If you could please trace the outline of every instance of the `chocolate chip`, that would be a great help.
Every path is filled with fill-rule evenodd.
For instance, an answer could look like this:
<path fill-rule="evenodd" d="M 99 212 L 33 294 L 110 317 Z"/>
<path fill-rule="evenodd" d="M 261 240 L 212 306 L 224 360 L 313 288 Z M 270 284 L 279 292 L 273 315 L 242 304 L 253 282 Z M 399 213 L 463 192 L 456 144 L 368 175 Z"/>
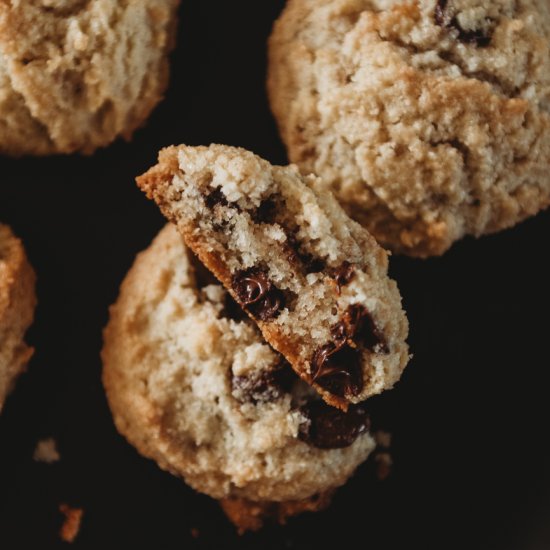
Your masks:
<path fill-rule="evenodd" d="M 358 350 L 353 348 L 347 344 L 338 342 L 338 345 L 331 343 L 325 345 L 319 348 L 315 353 L 311 362 L 312 374 L 312 381 L 331 393 L 339 397 L 356 396 L 360 394 L 363 388 L 363 380 L 362 371 L 360 363 L 360 354 Z"/>
<path fill-rule="evenodd" d="M 260 206 L 256 209 L 249 212 L 251 217 L 255 223 L 263 223 L 270 224 L 274 223 L 275 219 L 276 209 L 276 203 L 271 197 L 261 202 Z"/>
<path fill-rule="evenodd" d="M 220 187 L 216 187 L 210 194 L 205 197 L 205 202 L 208 208 L 212 209 L 219 204 L 223 206 L 228 206 L 228 202 L 225 196 L 222 192 Z"/>
<path fill-rule="evenodd" d="M 377 326 L 365 307 L 359 304 L 350 305 L 344 315 L 344 321 L 347 331 L 348 338 L 372 351 L 380 351 L 387 354 L 389 350 L 383 334 Z"/>
<path fill-rule="evenodd" d="M 434 16 L 437 24 L 442 27 L 456 30 L 458 33 L 458 39 L 464 43 L 472 44 L 478 47 L 487 47 L 491 43 L 492 37 L 487 35 L 485 31 L 481 29 L 475 30 L 467 30 L 463 29 L 459 22 L 457 17 L 452 14 L 450 9 L 449 0 L 438 0 L 435 10 Z"/>
<path fill-rule="evenodd" d="M 332 342 L 326 344 L 317 349 L 311 361 L 311 380 L 326 390 L 340 397 L 345 397 L 349 395 L 356 396 L 360 394 L 363 388 L 363 383 L 360 348 L 363 347 L 370 350 L 385 353 L 389 352 L 383 333 L 378 328 L 365 307 L 359 304 L 349 306 L 343 317 L 343 319 L 331 327 Z"/>
<path fill-rule="evenodd" d="M 311 254 L 301 251 L 300 246 L 295 236 L 291 234 L 287 234 L 286 248 L 287 260 L 292 264 L 302 264 L 305 274 L 322 272 L 326 267 L 325 263 L 321 258 L 316 258 Z"/>
<path fill-rule="evenodd" d="M 341 292 L 342 287 L 346 286 L 350 283 L 353 278 L 355 270 L 354 266 L 345 260 L 339 267 L 331 270 L 331 276 L 336 282 L 338 288 L 338 292 Z"/>
<path fill-rule="evenodd" d="M 253 268 L 238 272 L 232 276 L 232 286 L 241 305 L 249 310 L 252 315 L 262 321 L 267 321 L 276 317 L 284 307 L 285 303 L 283 293 L 269 280 L 264 272 L 257 268 Z"/>
<path fill-rule="evenodd" d="M 300 427 L 299 435 L 300 439 L 320 449 L 327 449 L 344 448 L 353 444 L 359 435 L 368 431 L 370 424 L 369 418 L 365 410 L 360 406 L 351 406 L 346 413 L 327 405 L 321 401 L 316 401 L 308 404 L 300 409 L 302 413 L 307 419 Z"/>
<path fill-rule="evenodd" d="M 244 403 L 249 402 L 255 403 L 260 402 L 272 402 L 280 398 L 290 391 L 293 382 L 296 377 L 291 367 L 286 361 L 282 360 L 274 369 L 262 371 L 253 376 L 233 376 L 231 381 L 232 385 L 232 392 L 235 398 Z"/>

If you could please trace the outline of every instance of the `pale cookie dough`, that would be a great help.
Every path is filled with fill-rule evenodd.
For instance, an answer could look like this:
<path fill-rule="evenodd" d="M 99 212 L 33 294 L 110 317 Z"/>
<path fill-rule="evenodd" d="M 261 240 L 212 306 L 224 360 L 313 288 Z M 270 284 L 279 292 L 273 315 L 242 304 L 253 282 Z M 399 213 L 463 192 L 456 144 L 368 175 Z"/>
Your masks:
<path fill-rule="evenodd" d="M 282 521 L 289 515 L 326 506 L 334 489 L 344 483 L 376 446 L 368 431 L 368 418 L 363 408 L 355 407 L 344 413 L 323 403 L 311 388 L 302 382 L 280 356 L 264 342 L 258 329 L 206 270 L 191 255 L 174 227 L 166 226 L 148 249 L 139 256 L 124 282 L 104 333 L 103 379 L 117 428 L 142 454 L 153 459 L 164 469 L 182 478 L 195 489 L 222 501 L 223 508 L 241 530 L 259 528 L 266 515 Z"/>
<path fill-rule="evenodd" d="M 15 237 L 9 228 L 5 225 L 0 224 L 0 412 L 7 396 L 11 390 L 17 377 L 25 368 L 33 352 L 24 342 L 25 333 L 32 322 L 36 303 L 35 290 L 35 277 L 34 272 L 27 259 L 21 241 Z"/>
<path fill-rule="evenodd" d="M 91 153 L 96 149 L 108 145 L 119 136 L 130 139 L 134 131 L 143 124 L 156 104 L 161 100 L 168 81 L 168 54 L 174 43 L 179 0 L 134 0 L 130 2 L 115 0 L 0 0 L 0 153 L 15 155 L 43 155 L 74 152 Z"/>
<path fill-rule="evenodd" d="M 170 147 L 160 152 L 158 164 L 138 179 L 138 184 L 159 206 L 168 219 L 176 224 L 186 242 L 258 325 L 267 341 L 288 360 L 300 377 L 314 386 L 327 402 L 345 410 L 349 403 L 357 403 L 392 386 L 399 378 L 408 360 L 408 325 L 397 286 L 388 276 L 388 255 L 362 227 L 347 216 L 328 189 L 315 177 L 301 177 L 295 167 L 277 167 L 243 149 L 218 145 L 207 147 Z"/>
<path fill-rule="evenodd" d="M 478 236 L 507 228 L 550 205 L 550 2 L 540 0 L 289 0 L 270 40 L 268 88 L 272 107 L 291 160 L 305 173 L 313 172 L 328 181 L 349 213 L 368 228 L 381 243 L 399 252 L 422 257 L 441 254 L 464 235 Z"/>

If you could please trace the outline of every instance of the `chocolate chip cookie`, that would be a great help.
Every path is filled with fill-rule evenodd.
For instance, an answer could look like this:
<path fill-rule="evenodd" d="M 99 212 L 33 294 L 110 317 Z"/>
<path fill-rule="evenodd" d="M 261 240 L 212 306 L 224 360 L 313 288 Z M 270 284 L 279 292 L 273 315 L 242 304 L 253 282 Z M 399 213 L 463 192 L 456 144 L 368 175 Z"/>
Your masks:
<path fill-rule="evenodd" d="M 110 143 L 120 136 L 129 139 L 134 131 L 143 124 L 164 93 L 168 80 L 168 54 L 174 43 L 178 0 L 139 0 L 128 2 L 113 0 L 26 0 L 18 1 L 0 0 L 0 152 L 11 155 L 69 153 L 78 152 L 89 153 Z"/>
<path fill-rule="evenodd" d="M 138 179 L 138 184 L 159 206 L 168 219 L 176 224 L 187 244 L 260 328 L 266 340 L 286 358 L 301 378 L 315 388 L 328 403 L 344 409 L 392 386 L 398 379 L 408 360 L 407 336 L 408 325 L 396 284 L 387 276 L 388 257 L 368 232 L 347 216 L 326 187 L 315 177 L 302 177 L 295 167 L 277 167 L 243 149 L 217 145 L 206 147 L 171 147 L 161 151 L 158 164 Z"/>
<path fill-rule="evenodd" d="M 12 388 L 16 378 L 23 371 L 33 352 L 24 342 L 25 333 L 32 322 L 36 303 L 35 290 L 35 277 L 34 272 L 28 261 L 21 241 L 15 237 L 7 225 L 0 224 L 0 412 L 7 395 Z"/>
<path fill-rule="evenodd" d="M 344 483 L 373 450 L 374 442 L 368 432 L 369 418 L 362 406 L 354 406 L 346 413 L 325 404 L 310 386 L 301 381 L 284 359 L 265 342 L 256 326 L 208 271 L 197 262 L 174 227 L 170 225 L 163 229 L 150 247 L 138 257 L 124 282 L 104 333 L 103 379 L 117 428 L 144 455 L 153 459 L 163 468 L 182 478 L 194 488 L 220 500 L 225 511 L 241 530 L 259 528 L 267 515 L 283 522 L 289 515 L 326 506 L 334 489 Z"/>
<path fill-rule="evenodd" d="M 550 205 L 550 4 L 545 0 L 289 0 L 270 40 L 268 88 L 272 107 L 290 158 L 305 173 L 313 172 L 327 180 L 350 215 L 366 226 L 380 242 L 398 252 L 422 257 L 441 254 L 464 235 L 478 236 L 507 228 Z"/>

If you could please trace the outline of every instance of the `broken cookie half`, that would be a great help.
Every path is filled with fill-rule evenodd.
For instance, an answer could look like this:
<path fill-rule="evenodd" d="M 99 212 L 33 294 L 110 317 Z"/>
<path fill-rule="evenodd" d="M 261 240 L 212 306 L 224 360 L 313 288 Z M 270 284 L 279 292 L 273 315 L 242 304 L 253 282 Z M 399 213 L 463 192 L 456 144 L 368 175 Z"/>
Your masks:
<path fill-rule="evenodd" d="M 225 287 L 236 301 L 257 324 L 267 342 L 284 356 L 299 376 L 318 391 L 327 403 L 347 411 L 349 403 L 357 403 L 392 386 L 399 378 L 409 358 L 406 341 L 408 325 L 396 284 L 388 276 L 388 256 L 368 232 L 348 217 L 322 182 L 314 176 L 302 177 L 294 166 L 284 167 L 274 166 L 247 150 L 219 145 L 205 147 L 170 147 L 161 151 L 158 164 L 137 180 L 139 187 L 158 204 L 165 216 L 176 225 L 188 246 Z"/>

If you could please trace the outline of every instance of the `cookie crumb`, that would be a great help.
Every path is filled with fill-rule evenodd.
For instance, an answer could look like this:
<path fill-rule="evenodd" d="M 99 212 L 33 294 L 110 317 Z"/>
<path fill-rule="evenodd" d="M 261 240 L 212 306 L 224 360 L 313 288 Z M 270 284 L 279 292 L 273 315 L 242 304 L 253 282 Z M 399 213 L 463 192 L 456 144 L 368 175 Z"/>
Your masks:
<path fill-rule="evenodd" d="M 392 434 L 383 430 L 378 430 L 374 435 L 374 437 L 378 446 L 385 449 L 389 449 L 391 446 Z"/>
<path fill-rule="evenodd" d="M 387 452 L 382 452 L 375 455 L 374 459 L 376 463 L 376 472 L 377 476 L 380 481 L 384 481 L 390 476 L 392 468 L 393 462 L 391 455 Z"/>
<path fill-rule="evenodd" d="M 200 533 L 199 529 L 195 528 L 191 528 L 190 533 L 191 531 L 191 535 L 194 539 L 198 539 L 200 535 Z"/>
<path fill-rule="evenodd" d="M 56 442 L 53 438 L 49 437 L 38 441 L 35 449 L 33 455 L 33 460 L 37 462 L 43 462 L 41 463 L 51 464 L 59 461 L 61 457 L 57 449 Z"/>
<path fill-rule="evenodd" d="M 79 533 L 84 510 L 77 508 L 73 508 L 63 502 L 59 507 L 60 512 L 65 516 L 65 519 L 59 533 L 60 537 L 64 542 L 73 543 Z"/>
<path fill-rule="evenodd" d="M 379 430 L 375 432 L 374 437 L 377 444 L 377 448 L 374 456 L 374 460 L 376 464 L 376 475 L 380 481 L 385 481 L 390 476 L 392 468 L 393 461 L 390 450 L 392 439 L 392 434 L 383 430 Z"/>

